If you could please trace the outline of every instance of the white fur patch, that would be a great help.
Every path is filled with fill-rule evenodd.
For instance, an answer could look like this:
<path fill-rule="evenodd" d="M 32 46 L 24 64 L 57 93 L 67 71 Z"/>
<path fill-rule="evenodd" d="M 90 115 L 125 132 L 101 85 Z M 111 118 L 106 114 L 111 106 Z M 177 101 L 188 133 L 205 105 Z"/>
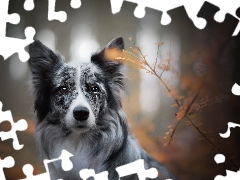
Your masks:
<path fill-rule="evenodd" d="M 74 99 L 68 109 L 67 113 L 65 117 L 65 121 L 67 128 L 68 128 L 74 131 L 81 133 L 85 132 L 89 130 L 95 125 L 95 121 L 96 119 L 90 105 L 86 99 L 80 87 L 81 86 L 80 81 L 80 66 L 79 66 L 75 69 L 77 69 L 77 73 L 76 82 L 77 91 L 78 95 L 76 99 Z M 75 119 L 73 115 L 73 111 L 77 106 L 86 107 L 89 111 L 89 115 L 88 119 L 84 122 L 80 122 L 76 120 Z M 83 125 L 86 127 L 82 128 L 77 128 L 76 125 Z"/>

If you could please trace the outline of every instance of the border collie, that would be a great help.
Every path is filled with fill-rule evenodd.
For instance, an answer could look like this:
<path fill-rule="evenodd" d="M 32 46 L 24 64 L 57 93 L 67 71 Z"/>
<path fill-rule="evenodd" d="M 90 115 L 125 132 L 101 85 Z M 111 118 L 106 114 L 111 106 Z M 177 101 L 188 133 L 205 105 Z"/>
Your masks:
<path fill-rule="evenodd" d="M 122 37 L 118 37 L 109 42 L 106 47 L 92 55 L 90 63 L 81 63 L 77 64 L 65 63 L 62 56 L 54 52 L 37 40 L 34 41 L 29 47 L 30 58 L 28 62 L 31 72 L 31 81 L 34 89 L 35 103 L 34 105 L 37 117 L 36 134 L 36 140 L 40 150 L 43 159 L 51 159 L 59 157 L 64 148 L 75 156 L 71 160 L 73 164 L 73 169 L 69 172 L 64 172 L 61 167 L 61 162 L 57 161 L 51 164 L 49 168 L 51 177 L 60 178 L 70 180 L 75 180 L 80 179 L 79 172 L 82 169 L 94 169 L 97 174 L 103 171 L 109 171 L 109 180 L 115 180 L 119 179 L 118 175 L 115 168 L 135 161 L 139 159 L 144 159 L 145 169 L 153 167 L 159 171 L 159 179 L 174 178 L 164 166 L 156 161 L 145 152 L 140 146 L 129 130 L 124 113 L 122 109 L 120 93 L 123 88 L 123 80 L 124 76 L 122 71 L 123 65 L 120 61 L 109 59 L 106 54 L 108 50 L 114 49 L 120 52 L 124 51 L 124 43 Z M 120 179 L 126 179 L 133 180 L 138 179 L 136 174 Z"/>

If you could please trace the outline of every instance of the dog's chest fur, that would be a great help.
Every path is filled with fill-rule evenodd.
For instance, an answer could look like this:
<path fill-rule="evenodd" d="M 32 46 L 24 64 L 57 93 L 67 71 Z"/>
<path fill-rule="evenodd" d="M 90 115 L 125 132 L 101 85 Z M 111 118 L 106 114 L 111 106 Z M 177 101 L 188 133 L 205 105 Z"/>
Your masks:
<path fill-rule="evenodd" d="M 114 131 L 110 134 L 106 133 L 107 134 L 102 133 L 98 135 L 96 134 L 90 134 L 90 136 L 97 138 L 95 139 L 90 138 L 87 136 L 79 136 L 78 134 L 72 133 L 67 136 L 63 137 L 63 133 L 58 131 L 60 130 L 54 126 L 47 125 L 43 122 L 37 126 L 37 134 L 36 134 L 42 156 L 43 159 L 51 159 L 58 158 L 61 154 L 63 149 L 64 149 L 75 155 L 69 159 L 73 162 L 73 168 L 70 173 L 62 172 L 61 161 L 58 161 L 50 165 L 51 176 L 58 178 L 66 178 L 70 180 L 80 180 L 79 171 L 83 169 L 94 169 L 97 174 L 104 171 L 109 171 L 109 176 L 113 178 L 117 178 L 115 170 L 116 167 L 129 163 L 141 158 L 142 151 L 137 142 L 130 134 L 122 134 L 122 129 L 111 129 Z M 127 136 L 125 142 L 123 142 L 123 136 Z M 47 128 L 47 131 L 48 132 L 41 130 Z M 44 143 L 43 143 L 41 139 L 44 139 Z"/>

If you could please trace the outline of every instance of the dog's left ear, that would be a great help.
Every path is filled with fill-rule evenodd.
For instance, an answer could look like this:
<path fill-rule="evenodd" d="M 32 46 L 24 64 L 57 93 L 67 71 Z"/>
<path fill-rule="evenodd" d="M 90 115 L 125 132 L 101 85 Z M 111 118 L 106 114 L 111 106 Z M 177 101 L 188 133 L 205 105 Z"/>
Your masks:
<path fill-rule="evenodd" d="M 114 58 L 116 57 L 123 52 L 124 48 L 124 42 L 122 37 L 117 37 L 110 41 L 106 46 L 106 47 L 92 55 L 91 60 L 91 62 L 95 64 L 100 67 L 107 66 L 115 64 L 123 64 L 121 63 Z"/>
<path fill-rule="evenodd" d="M 118 77 L 121 75 L 122 75 L 122 66 L 123 66 L 122 62 L 116 59 L 115 57 L 116 57 L 122 53 L 124 49 L 124 42 L 122 37 L 117 37 L 109 42 L 106 46 L 106 47 L 96 53 L 92 55 L 91 60 L 92 63 L 96 65 L 101 69 L 102 69 L 105 74 L 111 78 Z"/>
<path fill-rule="evenodd" d="M 107 50 L 111 49 L 115 49 L 120 51 L 124 50 L 124 42 L 122 37 L 119 37 L 115 38 L 108 43 L 105 49 L 109 49 Z"/>

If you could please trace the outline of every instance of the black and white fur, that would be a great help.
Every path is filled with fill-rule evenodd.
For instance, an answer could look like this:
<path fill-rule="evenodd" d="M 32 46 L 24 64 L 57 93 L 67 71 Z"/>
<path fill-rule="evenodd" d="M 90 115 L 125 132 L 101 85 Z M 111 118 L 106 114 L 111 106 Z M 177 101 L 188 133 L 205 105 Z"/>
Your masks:
<path fill-rule="evenodd" d="M 103 49 L 92 55 L 90 63 L 81 63 L 77 64 L 65 63 L 63 57 L 55 53 L 36 39 L 29 47 L 30 58 L 28 62 L 32 75 L 32 80 L 35 98 L 35 108 L 37 116 L 36 137 L 42 158 L 52 159 L 60 156 L 62 150 L 65 149 L 75 156 L 71 159 L 74 166 L 70 173 L 64 173 L 61 169 L 61 162 L 56 162 L 51 165 L 50 169 L 52 177 L 74 180 L 80 179 L 79 175 L 79 171 L 86 168 L 90 169 L 94 169 L 96 173 L 108 170 L 110 180 L 114 180 L 118 179 L 118 175 L 114 168 L 140 159 L 144 159 L 146 169 L 153 167 L 159 169 L 159 179 L 163 179 L 172 178 L 172 176 L 164 166 L 156 161 L 145 152 L 140 146 L 129 130 L 124 113 L 122 109 L 120 94 L 123 87 L 123 79 L 122 66 L 121 62 L 115 60 L 107 59 L 106 52 L 111 49 L 123 51 L 124 47 L 123 39 L 120 37 L 114 39 Z M 135 174 L 124 179 L 138 179 Z"/>

